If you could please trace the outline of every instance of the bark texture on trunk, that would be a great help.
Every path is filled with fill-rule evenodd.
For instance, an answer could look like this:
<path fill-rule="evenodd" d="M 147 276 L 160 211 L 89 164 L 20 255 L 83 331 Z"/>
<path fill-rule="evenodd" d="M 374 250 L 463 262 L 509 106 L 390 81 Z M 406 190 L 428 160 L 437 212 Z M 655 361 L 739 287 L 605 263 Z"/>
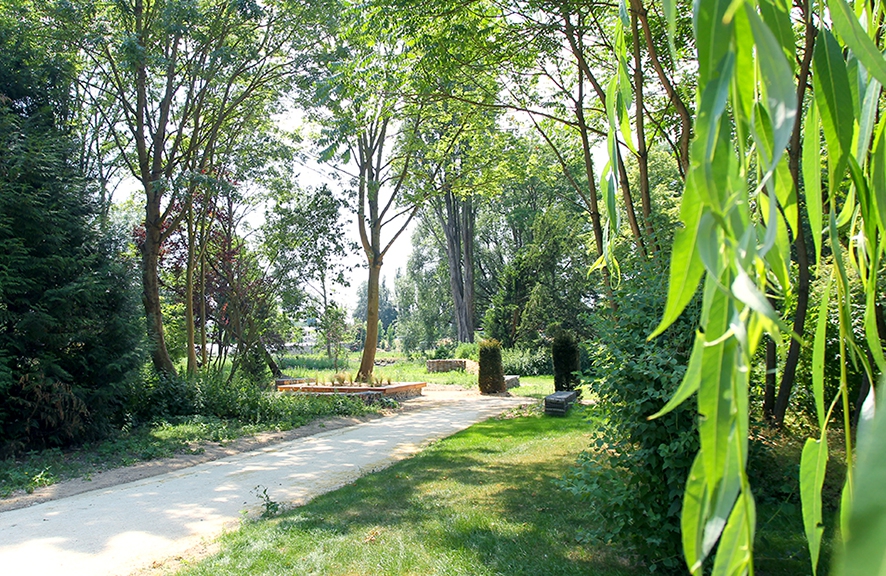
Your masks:
<path fill-rule="evenodd" d="M 373 262 L 369 267 L 369 272 L 367 294 L 366 336 L 361 363 L 356 380 L 362 382 L 371 382 L 378 342 L 379 308 L 379 290 L 381 263 Z"/>
<path fill-rule="evenodd" d="M 474 330 L 474 258 L 473 254 L 475 213 L 471 196 L 460 198 L 448 190 L 434 205 L 436 214 L 445 238 L 445 247 L 450 275 L 450 289 L 453 301 L 457 340 L 461 342 L 473 342 Z"/>

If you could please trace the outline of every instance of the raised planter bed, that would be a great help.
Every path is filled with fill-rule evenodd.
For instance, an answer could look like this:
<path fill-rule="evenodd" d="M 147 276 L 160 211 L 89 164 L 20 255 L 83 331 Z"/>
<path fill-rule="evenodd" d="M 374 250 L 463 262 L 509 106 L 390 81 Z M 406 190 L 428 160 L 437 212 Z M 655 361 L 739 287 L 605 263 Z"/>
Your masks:
<path fill-rule="evenodd" d="M 290 383 L 288 379 L 278 379 L 277 384 L 277 390 L 281 392 L 315 394 L 347 394 L 356 395 L 370 393 L 379 393 L 395 399 L 402 399 L 420 396 L 422 390 L 427 384 L 423 382 L 416 382 L 398 383 L 381 386 L 328 385 L 322 385 L 303 383 Z"/>

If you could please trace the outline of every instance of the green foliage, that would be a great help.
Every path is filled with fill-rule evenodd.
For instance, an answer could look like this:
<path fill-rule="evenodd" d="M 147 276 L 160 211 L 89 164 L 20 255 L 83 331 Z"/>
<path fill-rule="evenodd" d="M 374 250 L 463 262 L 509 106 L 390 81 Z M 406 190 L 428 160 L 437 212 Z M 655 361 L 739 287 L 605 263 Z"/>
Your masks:
<path fill-rule="evenodd" d="M 532 349 L 524 348 L 506 348 L 502 350 L 502 361 L 504 373 L 525 376 L 530 376 L 549 375 L 553 373 L 553 368 L 551 356 L 549 348 L 540 346 Z"/>
<path fill-rule="evenodd" d="M 502 365 L 501 348 L 501 344 L 496 340 L 490 339 L 479 342 L 479 371 L 478 380 L 480 391 L 485 394 L 494 393 L 505 392 L 506 390 Z"/>
<path fill-rule="evenodd" d="M 588 537 L 605 542 L 611 541 L 629 546 L 652 569 L 681 574 L 685 569 L 681 552 L 680 501 L 698 443 L 693 409 L 683 407 L 655 420 L 648 418 L 662 407 L 677 388 L 683 376 L 692 341 L 689 321 L 685 318 L 658 339 L 647 341 L 646 336 L 656 324 L 665 287 L 661 276 L 650 271 L 636 277 L 616 294 L 620 313 L 616 323 L 603 313 L 594 316 L 595 339 L 589 343 L 591 368 L 582 377 L 598 400 L 592 410 L 603 422 L 590 449 L 582 455 L 575 470 L 565 478 L 564 485 L 593 505 L 594 521 Z"/>
<path fill-rule="evenodd" d="M 551 353 L 553 364 L 555 391 L 574 390 L 581 383 L 577 374 L 580 370 L 580 349 L 574 335 L 568 332 L 563 331 L 554 336 L 551 346 Z"/>
<path fill-rule="evenodd" d="M 66 93 L 71 81 L 71 70 L 45 47 L 37 45 L 36 24 L 23 14 L 17 23 L 0 12 L 0 96 L 0 163 L 0 453 L 12 453 L 35 447 L 58 446 L 102 436 L 120 424 L 130 377 L 141 361 L 141 326 L 138 320 L 131 262 L 121 258 L 116 230 L 100 236 L 94 222 L 97 214 L 80 169 L 75 164 L 75 139 L 66 129 Z"/>
<path fill-rule="evenodd" d="M 477 361 L 479 357 L 479 343 L 462 343 L 459 343 L 454 352 L 453 357 L 457 359 L 468 359 Z"/>
<path fill-rule="evenodd" d="M 301 425 L 319 415 L 361 414 L 366 409 L 361 400 L 343 396 L 313 397 L 268 392 L 248 378 L 228 378 L 216 373 L 206 373 L 189 378 L 165 375 L 157 376 L 152 371 L 138 389 L 131 407 L 131 415 L 136 423 L 148 423 L 197 415 L 224 420 L 235 420 L 246 424 L 265 425 L 271 424 L 289 427 Z"/>

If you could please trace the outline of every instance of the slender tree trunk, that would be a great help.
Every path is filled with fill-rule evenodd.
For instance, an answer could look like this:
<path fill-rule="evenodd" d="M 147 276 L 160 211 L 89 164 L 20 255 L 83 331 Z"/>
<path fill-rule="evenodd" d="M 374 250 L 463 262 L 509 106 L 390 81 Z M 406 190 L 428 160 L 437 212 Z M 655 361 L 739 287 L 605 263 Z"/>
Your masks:
<path fill-rule="evenodd" d="M 763 409 L 763 416 L 766 421 L 771 421 L 773 417 L 774 411 L 776 388 L 777 351 L 775 342 L 771 338 L 767 338 L 766 347 L 766 370 Z"/>
<path fill-rule="evenodd" d="M 473 342 L 475 327 L 474 323 L 475 301 L 474 258 L 475 221 L 476 217 L 473 204 L 473 198 L 469 195 L 464 201 L 463 206 L 462 243 L 464 255 L 464 282 L 465 308 L 466 342 Z"/>
<path fill-rule="evenodd" d="M 379 289 L 381 262 L 373 262 L 369 267 L 367 297 L 366 337 L 364 347 L 364 351 L 357 377 L 359 382 L 370 382 L 374 368 L 374 360 L 377 349 L 378 341 L 379 309 Z"/>
<path fill-rule="evenodd" d="M 811 275 L 802 216 L 798 214 L 798 220 L 795 224 L 795 243 L 798 271 L 797 302 L 793 325 L 793 331 L 799 338 L 803 337 L 809 301 Z M 796 370 L 799 361 L 801 345 L 799 339 L 792 338 L 790 344 L 774 409 L 774 420 L 777 426 L 783 424 L 795 378 Z M 802 110 L 815 41 L 816 29 L 813 23 L 810 8 L 807 1 L 803 6 L 805 25 L 805 52 L 799 69 L 797 95 L 798 109 Z M 797 113 L 788 152 L 789 168 L 798 198 L 802 199 L 800 182 L 801 133 L 802 115 Z M 810 193 L 820 194 L 820 190 L 815 190 Z"/>
<path fill-rule="evenodd" d="M 195 327 L 194 294 L 194 277 L 196 242 L 194 224 L 193 203 L 189 200 L 186 208 L 187 212 L 187 224 L 188 246 L 185 285 L 185 318 L 187 338 L 187 375 L 194 375 L 197 371 L 197 365 Z"/>

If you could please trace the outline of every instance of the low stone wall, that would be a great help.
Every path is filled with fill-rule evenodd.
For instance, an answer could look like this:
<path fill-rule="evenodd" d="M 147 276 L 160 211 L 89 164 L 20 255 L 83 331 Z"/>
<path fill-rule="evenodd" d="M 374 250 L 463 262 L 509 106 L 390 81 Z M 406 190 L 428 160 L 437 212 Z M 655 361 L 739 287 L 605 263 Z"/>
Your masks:
<path fill-rule="evenodd" d="M 479 364 L 474 361 L 466 359 L 444 359 L 440 360 L 427 360 L 426 365 L 428 373 L 441 372 L 447 372 L 461 370 L 471 374 L 479 374 Z"/>

